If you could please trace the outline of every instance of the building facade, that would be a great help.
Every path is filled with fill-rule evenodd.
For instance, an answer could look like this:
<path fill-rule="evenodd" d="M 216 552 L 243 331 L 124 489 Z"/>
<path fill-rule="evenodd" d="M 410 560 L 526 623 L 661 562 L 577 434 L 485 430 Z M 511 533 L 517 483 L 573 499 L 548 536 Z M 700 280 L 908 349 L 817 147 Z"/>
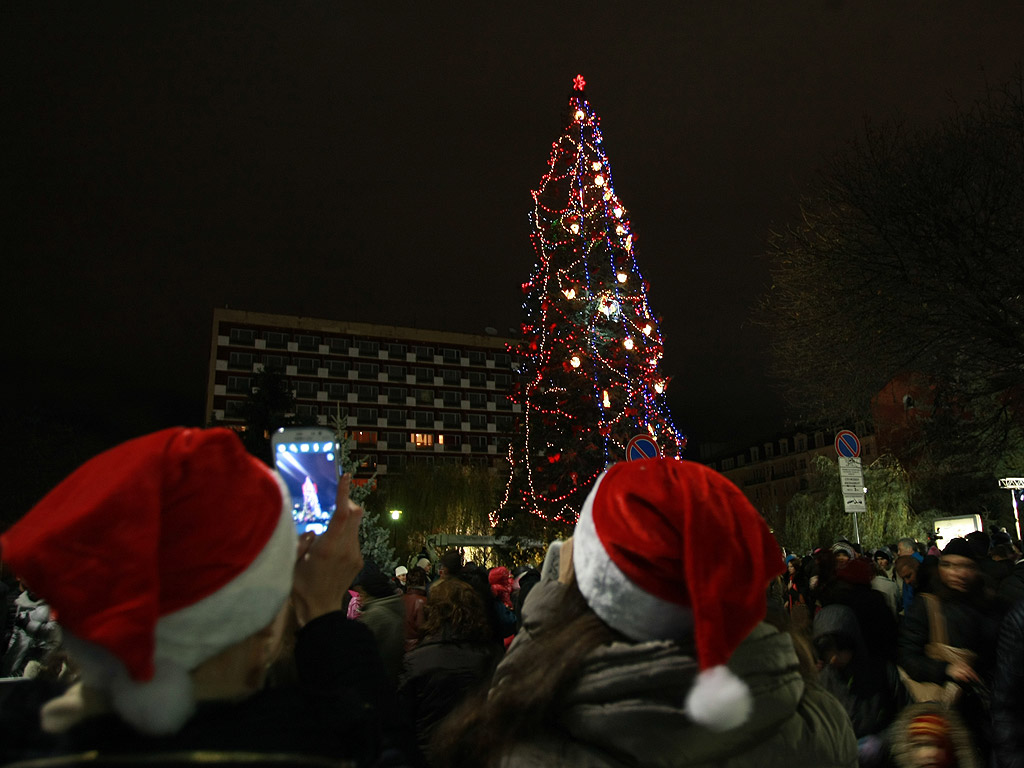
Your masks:
<path fill-rule="evenodd" d="M 834 445 L 835 431 L 817 430 L 780 436 L 760 444 L 706 459 L 704 463 L 719 471 L 740 488 L 751 503 L 769 523 L 776 524 L 783 520 L 788 503 L 796 493 L 808 488 L 808 476 L 812 470 L 813 459 L 820 455 L 835 460 L 837 456 Z M 853 429 L 860 439 L 862 460 L 865 467 L 879 457 L 875 433 L 867 431 L 865 424 L 859 423 Z"/>
<path fill-rule="evenodd" d="M 488 335 L 475 335 L 223 309 L 214 310 L 206 412 L 208 422 L 241 427 L 240 409 L 251 389 L 254 374 L 264 367 L 283 370 L 296 399 L 296 414 L 306 422 L 327 425 L 332 415 L 345 416 L 356 445 L 352 455 L 361 459 L 360 472 L 396 473 L 409 464 L 469 464 L 487 467 L 504 466 L 507 446 L 520 407 L 506 398 L 514 379 L 514 359 L 505 346 L 515 340 Z"/>

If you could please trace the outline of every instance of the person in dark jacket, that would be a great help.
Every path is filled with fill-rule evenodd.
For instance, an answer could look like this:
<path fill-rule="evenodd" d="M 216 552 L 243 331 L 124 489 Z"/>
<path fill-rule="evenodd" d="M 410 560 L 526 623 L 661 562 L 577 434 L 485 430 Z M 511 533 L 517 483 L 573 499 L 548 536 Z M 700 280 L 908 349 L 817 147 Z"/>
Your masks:
<path fill-rule="evenodd" d="M 405 720 L 414 725 L 421 750 L 429 756 L 428 742 L 436 726 L 456 705 L 477 688 L 487 685 L 498 658 L 483 604 L 475 589 L 460 579 L 450 578 L 436 584 L 432 589 L 425 608 L 421 642 L 405 655 L 398 694 L 400 712 Z"/>
<path fill-rule="evenodd" d="M 871 656 L 864 642 L 862 630 L 852 609 L 839 603 L 823 607 L 814 620 L 813 630 L 814 648 L 822 666 L 819 681 L 825 689 L 839 700 L 849 716 L 857 739 L 860 766 L 880 765 L 885 756 L 884 735 L 899 711 L 909 703 L 909 698 L 899 678 L 895 663 Z"/>
<path fill-rule="evenodd" d="M 997 634 L 1000 617 L 996 606 L 985 598 L 983 581 L 972 547 L 962 538 L 954 538 L 948 542 L 939 559 L 937 577 L 933 580 L 932 592 L 918 595 L 901 625 L 898 642 L 900 665 L 913 680 L 924 683 L 955 683 L 963 690 L 958 706 L 961 714 L 978 747 L 984 750 L 989 742 L 989 717 L 986 705 L 987 693 L 991 686 Z M 942 655 L 928 645 L 936 639 L 936 629 L 930 625 L 928 600 L 935 600 L 942 616 L 948 640 L 947 645 L 970 654 Z"/>
<path fill-rule="evenodd" d="M 292 754 L 299 765 L 308 754 L 350 759 L 366 765 L 375 760 L 382 749 L 382 712 L 387 705 L 383 670 L 370 632 L 340 612 L 342 597 L 362 564 L 357 533 L 362 510 L 349 500 L 349 478 L 340 481 L 337 510 L 327 530 L 319 538 L 310 533 L 297 540 L 287 492 L 277 476 L 247 452 L 233 431 L 173 428 L 132 440 L 93 458 L 60 484 L 0 538 L 5 563 L 57 611 L 67 649 L 81 674 L 80 681 L 44 705 L 36 720 L 48 738 L 45 748 L 27 732 L 34 753 L 18 752 L 21 741 L 4 740 L 2 758 L 96 753 L 130 763 L 162 753 L 201 751 Z M 298 627 L 295 648 L 298 683 L 290 688 L 264 688 L 267 668 L 279 652 L 290 610 Z"/>
<path fill-rule="evenodd" d="M 996 768 L 1024 768 L 1024 601 L 1018 601 L 1004 617 L 999 634 L 995 665 L 997 670 L 993 684 L 991 705 L 993 750 Z"/>
<path fill-rule="evenodd" d="M 405 605 L 405 623 L 404 627 L 405 651 L 407 652 L 416 646 L 420 640 L 424 609 L 427 599 L 427 590 L 428 576 L 422 568 L 415 567 L 408 573 L 407 584 L 407 590 L 403 597 L 403 601 Z"/>

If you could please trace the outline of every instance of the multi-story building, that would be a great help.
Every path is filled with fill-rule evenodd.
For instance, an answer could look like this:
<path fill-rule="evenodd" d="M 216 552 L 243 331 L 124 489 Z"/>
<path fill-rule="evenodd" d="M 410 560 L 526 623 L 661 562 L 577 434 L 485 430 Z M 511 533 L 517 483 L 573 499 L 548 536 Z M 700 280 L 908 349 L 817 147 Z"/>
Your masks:
<path fill-rule="evenodd" d="M 327 425 L 332 414 L 344 415 L 357 445 L 353 454 L 363 459 L 360 469 L 394 473 L 411 463 L 455 463 L 497 467 L 504 461 L 510 436 L 520 408 L 506 398 L 514 378 L 513 358 L 504 346 L 514 340 L 483 334 L 466 334 L 222 309 L 214 311 L 206 413 L 210 422 L 241 425 L 240 409 L 252 387 L 253 374 L 264 367 L 283 370 L 295 395 L 297 415 L 308 421 Z"/>
<path fill-rule="evenodd" d="M 816 430 L 811 432 L 799 432 L 777 437 L 769 441 L 737 451 L 702 458 L 706 464 L 719 471 L 740 488 L 755 508 L 770 522 L 775 523 L 783 519 L 787 504 L 798 491 L 807 490 L 812 460 L 820 455 L 835 459 L 836 455 L 834 444 L 835 432 L 824 430 Z M 853 430 L 860 438 L 862 459 L 865 466 L 878 458 L 878 449 L 874 432 L 868 432 L 864 423 L 858 423 Z"/>

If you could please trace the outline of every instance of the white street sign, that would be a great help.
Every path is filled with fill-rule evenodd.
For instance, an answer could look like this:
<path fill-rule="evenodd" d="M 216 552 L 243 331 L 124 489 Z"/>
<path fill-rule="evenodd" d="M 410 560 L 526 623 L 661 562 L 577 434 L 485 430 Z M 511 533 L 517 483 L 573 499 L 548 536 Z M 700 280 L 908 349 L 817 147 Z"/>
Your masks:
<path fill-rule="evenodd" d="M 856 495 L 844 495 L 844 508 L 846 513 L 861 513 L 866 512 L 866 501 L 863 492 L 860 492 Z"/>

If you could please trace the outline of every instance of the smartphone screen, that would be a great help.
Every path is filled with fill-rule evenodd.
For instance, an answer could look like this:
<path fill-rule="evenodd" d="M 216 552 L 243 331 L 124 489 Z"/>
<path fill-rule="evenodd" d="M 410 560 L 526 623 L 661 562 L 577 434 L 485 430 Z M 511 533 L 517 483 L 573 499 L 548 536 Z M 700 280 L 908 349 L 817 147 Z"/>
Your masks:
<path fill-rule="evenodd" d="M 338 484 L 338 474 L 334 436 L 329 430 L 301 429 L 292 430 L 285 428 L 274 435 L 273 446 L 276 468 L 283 478 L 291 495 L 293 519 L 300 534 L 309 531 L 319 534 L 325 530 L 336 508 L 336 496 Z"/>

